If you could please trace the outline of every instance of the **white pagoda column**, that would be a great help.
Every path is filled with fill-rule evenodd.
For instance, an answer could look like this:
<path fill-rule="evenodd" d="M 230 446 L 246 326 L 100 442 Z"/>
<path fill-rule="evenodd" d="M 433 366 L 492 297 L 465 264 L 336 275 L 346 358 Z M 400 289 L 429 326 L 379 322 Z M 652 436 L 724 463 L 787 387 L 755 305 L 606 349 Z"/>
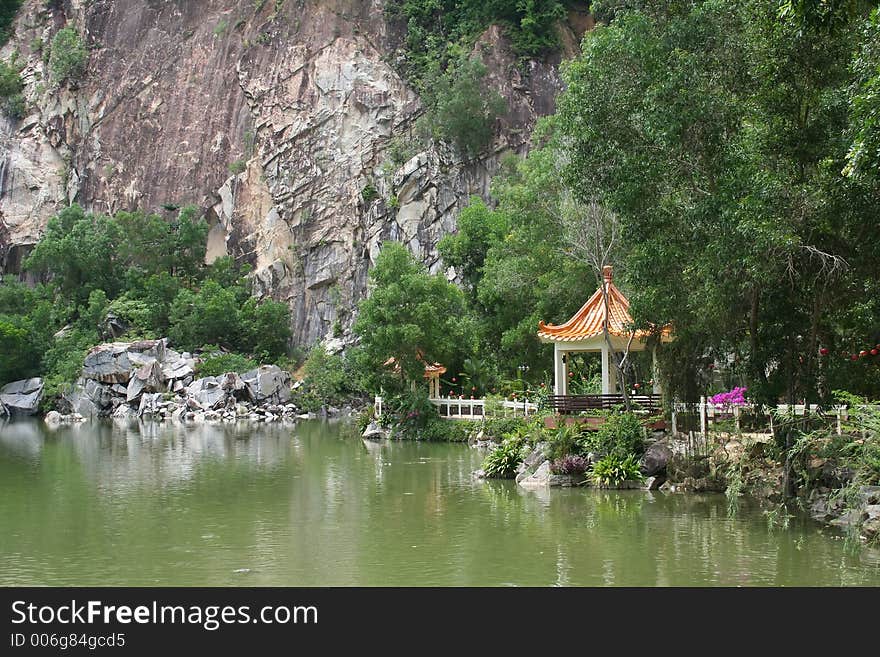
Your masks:
<path fill-rule="evenodd" d="M 607 345 L 603 343 L 601 348 L 602 368 L 602 394 L 616 394 L 618 391 L 618 379 L 614 353 L 608 349 Z"/>
<path fill-rule="evenodd" d="M 559 343 L 554 343 L 554 391 L 556 395 L 567 395 L 568 371 L 566 352 L 561 349 Z"/>

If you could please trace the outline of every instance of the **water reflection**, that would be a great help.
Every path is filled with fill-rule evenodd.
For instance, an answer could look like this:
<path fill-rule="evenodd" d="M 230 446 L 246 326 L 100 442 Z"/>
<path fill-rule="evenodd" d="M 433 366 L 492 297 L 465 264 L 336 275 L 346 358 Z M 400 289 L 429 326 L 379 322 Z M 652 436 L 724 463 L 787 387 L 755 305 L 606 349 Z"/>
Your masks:
<path fill-rule="evenodd" d="M 880 583 L 878 550 L 848 548 L 842 540 L 805 519 L 796 519 L 788 529 L 770 530 L 759 509 L 745 506 L 736 518 L 728 518 L 723 495 L 668 495 L 638 491 L 546 490 L 524 491 L 509 481 L 476 481 L 470 476 L 484 455 L 465 446 L 363 441 L 338 425 L 309 422 L 293 426 L 112 424 L 70 426 L 49 432 L 41 423 L 17 423 L 0 427 L 0 584 L 361 585 L 842 585 Z"/>

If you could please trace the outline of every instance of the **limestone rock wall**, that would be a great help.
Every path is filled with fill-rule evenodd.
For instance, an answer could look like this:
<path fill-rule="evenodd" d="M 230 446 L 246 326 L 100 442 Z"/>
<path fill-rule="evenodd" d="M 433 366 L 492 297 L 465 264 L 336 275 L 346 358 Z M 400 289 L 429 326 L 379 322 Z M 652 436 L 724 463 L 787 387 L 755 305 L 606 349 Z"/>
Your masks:
<path fill-rule="evenodd" d="M 72 0 L 28 0 L 17 17 L 15 34 L 0 54 L 6 60 L 16 51 L 23 68 L 29 116 L 18 122 L 0 119 L 0 270 L 14 272 L 51 217 L 62 205 L 75 201 L 90 210 L 106 212 L 137 208 L 168 213 L 172 207 L 194 202 L 206 210 L 212 225 L 208 258 L 229 254 L 253 264 L 257 293 L 287 301 L 292 309 L 295 343 L 309 344 L 331 333 L 348 335 L 356 302 L 366 294 L 366 273 L 383 240 L 401 240 L 435 272 L 442 268 L 435 246 L 441 237 L 454 229 L 457 214 L 473 193 L 484 197 L 505 152 L 525 153 L 536 117 L 552 112 L 560 83 L 557 67 L 563 54 L 518 64 L 498 26 L 486 30 L 474 48 L 489 68 L 488 82 L 507 98 L 511 112 L 498 123 L 497 137 L 488 154 L 466 161 L 451 148 L 433 144 L 400 165 L 390 163 L 389 139 L 408 132 L 422 110 L 418 96 L 391 64 L 400 55 L 401 27 L 387 23 L 383 0 Z M 70 23 L 82 32 L 91 51 L 86 75 L 78 84 L 56 88 L 51 85 L 43 50 L 57 30 Z M 561 30 L 568 55 L 589 23 L 583 12 L 573 14 Z"/>

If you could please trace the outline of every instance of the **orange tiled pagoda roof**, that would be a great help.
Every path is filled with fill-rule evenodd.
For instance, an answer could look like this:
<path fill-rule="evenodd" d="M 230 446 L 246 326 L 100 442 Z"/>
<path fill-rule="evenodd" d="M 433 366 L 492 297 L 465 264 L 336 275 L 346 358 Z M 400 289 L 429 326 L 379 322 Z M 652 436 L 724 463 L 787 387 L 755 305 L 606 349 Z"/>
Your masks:
<path fill-rule="evenodd" d="M 545 324 L 542 320 L 539 324 L 538 336 L 547 340 L 557 342 L 570 342 L 586 340 L 602 335 L 606 316 L 606 310 L 601 288 L 597 290 L 582 307 L 566 322 L 560 325 Z M 612 266 L 605 266 L 603 270 L 604 283 L 608 292 L 608 332 L 613 336 L 628 338 L 631 333 L 632 318 L 629 312 L 629 301 L 612 282 Z M 648 337 L 649 332 L 640 330 L 635 333 L 635 339 Z M 669 331 L 668 327 L 664 327 L 662 334 L 668 338 Z"/>
<path fill-rule="evenodd" d="M 419 351 L 417 355 L 419 360 L 425 363 L 425 370 L 424 377 L 429 378 L 433 375 L 439 376 L 447 372 L 447 368 L 439 363 L 429 363 L 423 359 L 423 354 Z M 384 364 L 384 366 L 389 367 L 393 366 L 394 371 L 398 372 L 400 368 L 394 357 L 390 357 Z"/>

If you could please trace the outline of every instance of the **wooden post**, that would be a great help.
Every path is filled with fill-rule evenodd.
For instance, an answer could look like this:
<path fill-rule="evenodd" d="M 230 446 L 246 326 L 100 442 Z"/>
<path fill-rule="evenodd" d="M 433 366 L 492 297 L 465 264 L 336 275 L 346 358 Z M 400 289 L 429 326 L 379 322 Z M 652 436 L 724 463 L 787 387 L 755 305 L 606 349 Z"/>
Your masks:
<path fill-rule="evenodd" d="M 740 410 L 739 406 L 734 406 L 734 410 L 735 426 L 737 433 L 741 433 L 740 414 Z"/>
<path fill-rule="evenodd" d="M 673 436 L 677 435 L 677 414 L 675 404 L 673 401 L 672 408 L 671 416 L 672 430 L 672 434 Z"/>

